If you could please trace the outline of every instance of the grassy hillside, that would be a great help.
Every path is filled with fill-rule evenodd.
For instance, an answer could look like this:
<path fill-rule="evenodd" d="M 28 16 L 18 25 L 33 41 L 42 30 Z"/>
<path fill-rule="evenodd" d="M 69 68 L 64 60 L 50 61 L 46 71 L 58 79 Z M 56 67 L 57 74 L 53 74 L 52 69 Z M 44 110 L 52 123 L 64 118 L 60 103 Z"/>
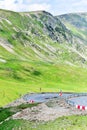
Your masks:
<path fill-rule="evenodd" d="M 65 16 L 57 17 L 55 17 L 49 13 L 44 11 L 30 12 L 21 13 L 11 12 L 13 11 L 0 10 L 0 100 L 1 98 L 0 106 L 2 106 L 16 99 L 22 95 L 28 92 L 40 92 L 40 88 L 42 88 L 43 93 L 45 90 L 46 92 L 50 91 L 52 92 L 56 91 L 57 92 L 61 89 L 64 91 L 74 91 L 78 92 L 83 91 L 81 92 L 87 91 L 86 85 L 87 83 L 87 57 L 86 34 L 86 13 L 84 16 L 85 20 L 81 21 L 84 22 L 81 27 L 81 30 L 78 25 L 75 23 L 79 21 L 81 25 L 81 23 L 80 19 L 76 16 L 71 17 L 74 19 L 74 23 L 71 22 L 72 20 L 67 21 Z M 83 18 L 83 15 L 79 16 Z"/>
<path fill-rule="evenodd" d="M 9 11 L 1 10 L 0 11 L 0 19 L 1 17 L 0 24 L 0 61 L 7 61 L 13 59 L 19 60 L 26 61 L 32 60 L 37 61 L 37 60 L 49 62 L 63 62 L 72 63 L 80 65 L 86 65 L 87 58 L 87 54 L 85 53 L 87 48 L 84 43 L 84 41 L 82 45 L 82 41 L 81 38 L 74 36 L 72 30 L 68 30 L 66 27 L 60 20 L 49 13 L 44 11 L 36 12 L 18 13 Z M 75 30 L 74 28 L 73 26 L 73 30 Z M 80 43 L 81 41 L 81 45 Z"/>
<path fill-rule="evenodd" d="M 59 92 L 60 88 L 61 89 L 64 91 L 70 91 L 83 92 L 87 91 L 86 85 L 87 83 L 87 69 L 85 68 L 78 67 L 62 64 L 55 64 L 43 62 L 19 62 L 9 61 L 9 63 L 4 64 L 6 65 L 1 65 L 0 68 L 1 71 L 0 76 L 1 76 L 0 81 L 0 99 L 2 99 L 0 102 L 0 106 L 4 105 L 19 97 L 28 92 L 40 92 L 40 87 L 42 91 L 43 92 Z"/>

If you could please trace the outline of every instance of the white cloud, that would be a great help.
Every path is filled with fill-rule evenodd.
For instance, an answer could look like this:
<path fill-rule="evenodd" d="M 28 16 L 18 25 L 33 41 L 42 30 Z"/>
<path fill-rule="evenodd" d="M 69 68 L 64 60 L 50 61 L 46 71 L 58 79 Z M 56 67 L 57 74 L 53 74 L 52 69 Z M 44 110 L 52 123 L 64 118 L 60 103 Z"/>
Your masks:
<path fill-rule="evenodd" d="M 60 0 L 62 1 L 58 0 L 54 0 L 56 1 L 54 3 L 53 1 L 52 8 L 50 11 L 52 14 L 57 15 L 68 13 L 81 12 L 87 12 L 87 0 Z"/>
<path fill-rule="evenodd" d="M 0 8 L 16 11 L 32 11 L 41 10 L 45 10 L 52 13 L 52 14 L 56 15 L 65 13 L 76 12 L 83 12 L 81 11 L 87 12 L 87 0 L 0 0 Z"/>
<path fill-rule="evenodd" d="M 50 9 L 50 4 L 44 3 L 36 3 L 30 4 L 28 2 L 33 1 L 31 0 L 24 0 L 26 1 L 22 0 L 1 0 L 3 1 L 0 0 L 0 8 L 11 10 L 16 11 L 31 11 L 40 10 L 44 10 L 49 11 Z M 26 2 L 27 2 L 28 3 L 27 5 Z"/>
<path fill-rule="evenodd" d="M 28 6 L 30 8 L 28 9 L 34 11 L 37 10 L 44 10 L 49 11 L 50 9 L 50 5 L 45 3 L 41 3 L 43 4 L 32 4 Z"/>
<path fill-rule="evenodd" d="M 85 0 L 81 0 L 79 1 L 75 1 L 77 2 L 73 3 L 73 6 L 81 7 L 82 6 L 83 7 L 87 5 L 87 1 Z"/>
<path fill-rule="evenodd" d="M 13 8 L 16 4 L 15 5 L 15 0 L 2 0 L 4 1 L 0 1 L 0 8 L 6 9 L 10 9 L 8 10 L 12 9 L 12 6 Z"/>

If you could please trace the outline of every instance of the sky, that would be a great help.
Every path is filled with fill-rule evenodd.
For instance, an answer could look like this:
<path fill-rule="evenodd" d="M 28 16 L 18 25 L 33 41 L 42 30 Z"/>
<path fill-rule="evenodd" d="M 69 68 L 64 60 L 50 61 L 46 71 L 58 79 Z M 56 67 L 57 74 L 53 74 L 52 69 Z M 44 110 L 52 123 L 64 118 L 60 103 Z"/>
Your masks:
<path fill-rule="evenodd" d="M 14 11 L 19 12 L 31 11 L 44 10 L 53 14 L 53 15 L 57 15 L 69 13 L 80 12 L 87 12 L 87 0 L 0 0 L 0 9 L 5 9 Z"/>

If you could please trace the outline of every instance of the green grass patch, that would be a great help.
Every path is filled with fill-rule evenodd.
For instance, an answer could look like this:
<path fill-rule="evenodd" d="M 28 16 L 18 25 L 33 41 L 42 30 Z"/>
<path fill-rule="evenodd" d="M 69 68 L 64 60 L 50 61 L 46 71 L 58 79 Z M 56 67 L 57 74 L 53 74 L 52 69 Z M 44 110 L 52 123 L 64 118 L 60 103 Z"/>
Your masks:
<path fill-rule="evenodd" d="M 34 106 L 37 106 L 38 104 L 39 103 L 35 103 L 31 104 L 23 104 L 13 107 L 4 108 L 0 108 L 0 122 L 4 121 L 6 119 L 19 111 L 24 110 L 22 109 L 30 108 Z"/>
<path fill-rule="evenodd" d="M 15 130 L 21 128 L 23 130 L 86 130 L 87 128 L 87 116 L 68 116 L 66 117 L 61 117 L 53 121 L 45 122 L 32 122 L 21 120 L 11 120 L 4 122 L 1 126 L 0 124 L 0 129 L 7 130 L 7 129 L 12 130 L 13 127 Z"/>
<path fill-rule="evenodd" d="M 62 64 L 54 64 L 43 62 L 25 62 L 13 60 L 12 62 L 11 60 L 4 64 L 2 63 L 0 63 L 0 97 L 1 101 L 0 102 L 0 106 L 3 106 L 8 103 L 14 100 L 15 100 L 21 96 L 26 93 L 39 92 L 41 87 L 42 92 L 57 92 L 61 89 L 63 91 L 82 92 L 86 92 L 87 90 L 87 86 L 86 88 L 87 82 L 87 69 L 78 67 L 70 66 Z"/>

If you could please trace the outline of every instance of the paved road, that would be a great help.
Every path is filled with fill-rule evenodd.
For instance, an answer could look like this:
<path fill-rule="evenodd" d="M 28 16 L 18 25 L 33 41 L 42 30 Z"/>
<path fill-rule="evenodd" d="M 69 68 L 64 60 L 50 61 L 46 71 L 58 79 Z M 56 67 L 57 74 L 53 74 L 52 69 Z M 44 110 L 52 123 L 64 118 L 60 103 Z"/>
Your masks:
<path fill-rule="evenodd" d="M 28 94 L 23 97 L 24 100 L 29 101 L 30 100 L 34 100 L 36 102 L 44 102 L 49 100 L 49 99 L 61 97 L 59 95 L 59 93 L 44 93 L 42 94 Z M 73 94 L 64 94 L 66 93 L 62 94 L 61 98 L 62 97 L 67 98 L 69 96 Z"/>
<path fill-rule="evenodd" d="M 26 101 L 34 100 L 32 101 L 37 102 L 45 102 L 49 100 L 50 99 L 54 98 L 58 98 L 59 97 L 60 99 L 59 93 L 43 93 L 41 94 L 27 94 L 22 98 Z M 81 96 L 77 97 L 73 97 L 68 100 L 72 102 L 70 103 L 74 102 L 74 105 L 83 105 L 87 106 L 87 96 Z M 72 94 L 72 96 L 76 93 L 63 93 L 61 97 L 66 98 L 70 97 Z"/>
<path fill-rule="evenodd" d="M 77 97 L 69 99 L 69 100 L 74 102 L 74 106 L 75 105 L 87 106 L 87 96 L 83 96 L 81 97 Z"/>

